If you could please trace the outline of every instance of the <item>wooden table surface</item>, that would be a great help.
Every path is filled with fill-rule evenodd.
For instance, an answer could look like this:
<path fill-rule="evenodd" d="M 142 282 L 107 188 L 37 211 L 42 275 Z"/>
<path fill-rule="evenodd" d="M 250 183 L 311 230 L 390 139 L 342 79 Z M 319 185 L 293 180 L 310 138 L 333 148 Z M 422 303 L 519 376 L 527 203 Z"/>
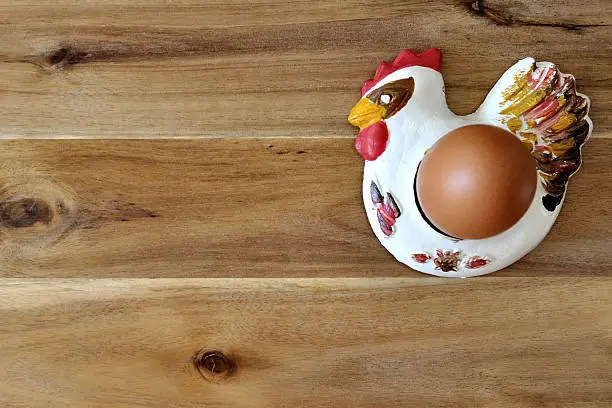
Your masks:
<path fill-rule="evenodd" d="M 0 407 L 176 407 L 610 407 L 612 403 L 612 119 L 612 1 L 502 1 L 227 1 L 95 0 L 0 1 L 0 352 Z M 562 71 L 575 74 L 579 91 L 591 97 L 594 133 L 584 149 L 584 168 L 571 180 L 563 210 L 548 238 L 532 253 L 509 268 L 486 277 L 462 280 L 427 277 L 398 264 L 377 242 L 366 221 L 360 198 L 362 161 L 352 146 L 356 132 L 346 121 L 346 115 L 378 63 L 406 48 L 421 50 L 434 46 L 443 50 L 443 73 L 450 108 L 461 115 L 473 112 L 502 73 L 518 59 L 528 56 L 557 63 Z"/>

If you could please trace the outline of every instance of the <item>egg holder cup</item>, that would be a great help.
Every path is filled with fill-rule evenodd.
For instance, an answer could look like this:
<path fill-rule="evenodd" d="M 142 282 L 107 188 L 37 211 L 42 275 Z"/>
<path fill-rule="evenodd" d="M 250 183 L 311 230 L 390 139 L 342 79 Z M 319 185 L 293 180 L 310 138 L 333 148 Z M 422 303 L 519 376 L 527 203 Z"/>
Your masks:
<path fill-rule="evenodd" d="M 545 238 L 558 216 L 562 206 L 568 180 L 580 167 L 582 146 L 592 133 L 592 123 L 588 116 L 589 99 L 576 91 L 574 77 L 560 72 L 551 62 L 537 62 L 532 58 L 524 58 L 507 70 L 486 97 L 484 102 L 473 114 L 461 117 L 453 114 L 446 104 L 443 79 L 440 72 L 441 52 L 435 48 L 417 54 L 410 50 L 402 51 L 394 61 L 380 64 L 373 79 L 364 83 L 361 99 L 351 112 L 348 121 L 362 129 L 354 144 L 364 159 L 363 198 L 368 220 L 378 240 L 400 262 L 420 272 L 445 277 L 469 277 L 487 274 L 505 268 L 531 252 Z M 538 180 L 534 197 L 523 216 L 512 226 L 499 234 L 483 239 L 459 239 L 447 235 L 432 225 L 423 212 L 416 194 L 416 178 L 419 165 L 429 148 L 453 129 L 472 124 L 483 124 L 499 127 L 513 133 L 528 149 L 535 161 Z M 478 208 L 470 208 L 459 211 L 478 211 Z"/>

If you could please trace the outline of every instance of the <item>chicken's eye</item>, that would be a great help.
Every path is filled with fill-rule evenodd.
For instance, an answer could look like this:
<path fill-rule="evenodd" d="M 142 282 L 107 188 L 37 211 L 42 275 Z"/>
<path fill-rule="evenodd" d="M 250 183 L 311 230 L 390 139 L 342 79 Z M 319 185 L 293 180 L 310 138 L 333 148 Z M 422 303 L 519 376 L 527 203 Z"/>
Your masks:
<path fill-rule="evenodd" d="M 370 93 L 367 97 L 370 101 L 384 108 L 385 110 L 384 120 L 390 118 L 404 107 L 410 99 L 414 90 L 414 79 L 410 76 L 409 78 L 401 79 L 387 84 Z"/>
<path fill-rule="evenodd" d="M 381 103 L 386 105 L 389 104 L 392 98 L 391 95 L 385 93 L 380 96 L 380 101 Z"/>

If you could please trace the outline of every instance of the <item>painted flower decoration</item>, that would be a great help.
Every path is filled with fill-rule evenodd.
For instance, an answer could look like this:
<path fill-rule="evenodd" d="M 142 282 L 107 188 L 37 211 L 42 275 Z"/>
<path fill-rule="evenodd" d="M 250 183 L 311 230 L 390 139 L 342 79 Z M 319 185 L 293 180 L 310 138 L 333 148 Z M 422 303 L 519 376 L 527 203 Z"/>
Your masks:
<path fill-rule="evenodd" d="M 446 251 L 436 250 L 436 258 L 434 258 L 434 263 L 436 266 L 436 268 L 445 272 L 457 271 L 458 266 L 460 261 L 460 251 Z"/>

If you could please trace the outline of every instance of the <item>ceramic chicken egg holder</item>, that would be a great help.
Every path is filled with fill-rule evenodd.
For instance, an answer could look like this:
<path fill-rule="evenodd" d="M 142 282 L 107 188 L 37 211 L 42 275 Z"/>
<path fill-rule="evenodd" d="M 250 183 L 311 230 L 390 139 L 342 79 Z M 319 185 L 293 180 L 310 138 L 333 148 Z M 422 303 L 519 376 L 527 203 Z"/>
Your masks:
<path fill-rule="evenodd" d="M 356 148 L 365 160 L 363 184 L 363 199 L 368 219 L 375 234 L 385 248 L 399 261 L 414 269 L 429 274 L 448 277 L 467 277 L 487 274 L 509 266 L 533 250 L 546 236 L 560 212 L 568 180 L 579 168 L 581 161 L 581 148 L 592 132 L 592 123 L 588 116 L 589 99 L 576 91 L 574 77 L 560 72 L 554 64 L 527 58 L 520 60 L 503 74 L 476 112 L 466 116 L 457 116 L 447 108 L 443 79 L 440 72 L 441 52 L 434 48 L 418 54 L 409 50 L 401 52 L 394 61 L 380 64 L 373 79 L 364 82 L 361 99 L 351 112 L 348 121 L 362 129 L 356 140 Z M 473 240 L 451 238 L 435 230 L 421 213 L 416 195 L 415 179 L 418 166 L 428 148 L 450 131 L 471 124 L 484 124 L 497 126 L 514 133 L 530 152 L 535 160 L 539 182 L 532 202 L 523 217 L 509 229 L 489 238 Z"/>

